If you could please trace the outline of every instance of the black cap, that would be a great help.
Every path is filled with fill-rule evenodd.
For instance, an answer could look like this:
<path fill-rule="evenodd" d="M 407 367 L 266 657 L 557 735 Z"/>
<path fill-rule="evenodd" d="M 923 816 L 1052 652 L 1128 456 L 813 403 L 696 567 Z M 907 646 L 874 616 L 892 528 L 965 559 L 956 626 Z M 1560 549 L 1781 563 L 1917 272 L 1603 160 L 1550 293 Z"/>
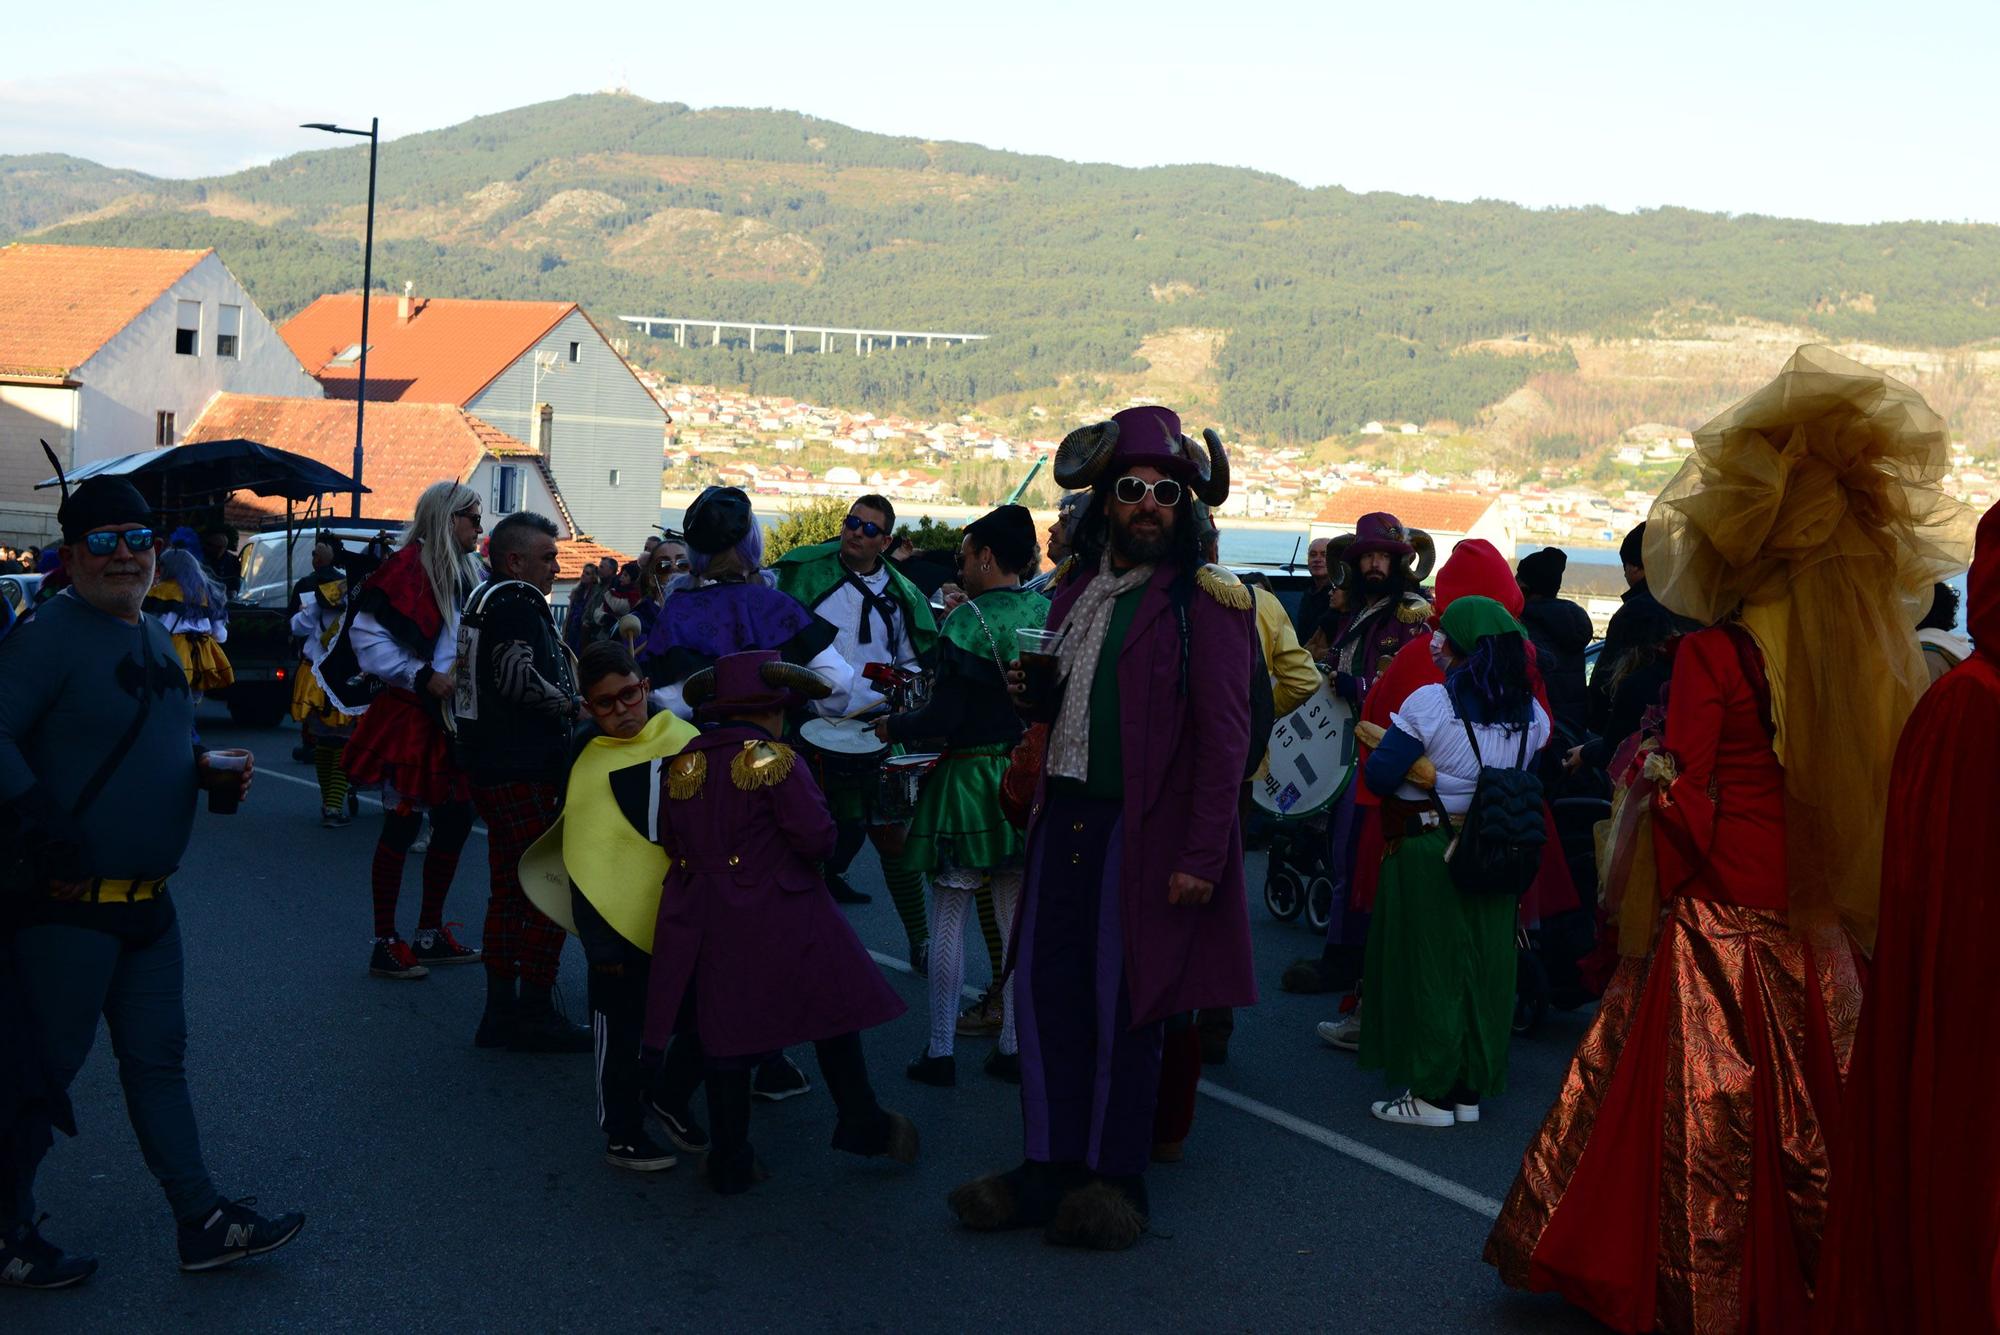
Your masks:
<path fill-rule="evenodd" d="M 1517 578 L 1524 591 L 1531 596 L 1553 598 L 1560 592 L 1567 563 L 1567 555 L 1558 548 L 1546 547 L 1521 558 L 1517 566 Z"/>
<path fill-rule="evenodd" d="M 1631 530 L 1625 537 L 1620 546 L 1620 557 L 1624 565 L 1644 568 L 1643 552 L 1646 524 L 1642 522 Z"/>
<path fill-rule="evenodd" d="M 152 507 L 130 482 L 120 477 L 94 477 L 86 480 L 69 491 L 59 508 L 58 517 L 64 543 L 74 543 L 93 530 L 119 524 L 150 525 L 154 519 Z"/>
<path fill-rule="evenodd" d="M 701 493 L 685 512 L 683 528 L 688 547 L 706 556 L 712 556 L 732 549 L 748 535 L 755 521 L 750 500 L 743 491 L 735 487 L 710 486 Z"/>
<path fill-rule="evenodd" d="M 1003 504 L 965 526 L 964 532 L 979 546 L 991 550 L 1006 569 L 1018 573 L 1029 563 L 1037 549 L 1037 531 L 1033 515 L 1026 507 L 1016 504 Z"/>

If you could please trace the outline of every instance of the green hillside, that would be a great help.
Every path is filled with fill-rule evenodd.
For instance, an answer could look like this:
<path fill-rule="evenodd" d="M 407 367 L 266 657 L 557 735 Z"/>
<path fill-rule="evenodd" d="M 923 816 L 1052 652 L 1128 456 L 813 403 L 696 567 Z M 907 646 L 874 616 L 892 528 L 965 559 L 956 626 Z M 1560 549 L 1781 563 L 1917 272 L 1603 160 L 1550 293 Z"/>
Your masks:
<path fill-rule="evenodd" d="M 1235 430 L 1302 442 L 1349 431 L 1368 418 L 1467 421 L 1535 376 L 1572 368 L 1563 337 L 1655 334 L 1744 319 L 1795 326 L 1827 339 L 1952 348 L 2000 337 L 2000 227 L 1911 223 L 1857 227 L 1665 209 L 1630 215 L 1303 188 L 1269 174 L 1205 166 L 1134 170 L 870 134 L 787 112 L 692 109 L 619 95 L 590 95 L 527 107 L 385 144 L 381 159 L 376 280 L 441 295 L 576 298 L 603 319 L 625 311 L 985 332 L 986 344 L 873 356 L 779 356 L 635 341 L 635 353 L 677 375 L 862 406 L 944 412 L 1020 394 L 1086 396 L 1146 372 L 1140 344 L 1174 330 L 1221 331 L 1213 366 L 1196 368 L 1206 409 Z M 12 184 L 17 163 L 71 159 L 0 159 L 0 232 L 24 232 L 119 201 L 115 215 L 47 230 L 48 239 L 122 244 L 215 245 L 271 314 L 282 318 L 319 292 L 355 286 L 366 146 L 307 152 L 225 178 L 169 183 L 77 165 L 65 195 L 30 204 Z M 1467 345 L 1524 336 L 1549 343 L 1527 356 Z"/>

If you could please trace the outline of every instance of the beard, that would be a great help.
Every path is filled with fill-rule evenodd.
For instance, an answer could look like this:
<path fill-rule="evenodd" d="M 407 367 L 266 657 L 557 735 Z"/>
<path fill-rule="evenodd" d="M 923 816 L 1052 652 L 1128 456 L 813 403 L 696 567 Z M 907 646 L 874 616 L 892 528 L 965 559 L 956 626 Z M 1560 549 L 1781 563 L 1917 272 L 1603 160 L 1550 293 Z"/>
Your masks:
<path fill-rule="evenodd" d="M 1400 595 L 1406 589 L 1406 578 L 1400 570 L 1393 570 L 1386 574 L 1369 574 L 1360 576 L 1359 590 L 1365 603 L 1372 604 L 1383 599 Z"/>
<path fill-rule="evenodd" d="M 1156 525 L 1140 523 L 1137 518 L 1125 519 L 1114 515 L 1110 528 L 1110 544 L 1114 558 L 1132 565 L 1155 564 L 1167 557 L 1171 551 L 1175 517 L 1162 512 Z"/>

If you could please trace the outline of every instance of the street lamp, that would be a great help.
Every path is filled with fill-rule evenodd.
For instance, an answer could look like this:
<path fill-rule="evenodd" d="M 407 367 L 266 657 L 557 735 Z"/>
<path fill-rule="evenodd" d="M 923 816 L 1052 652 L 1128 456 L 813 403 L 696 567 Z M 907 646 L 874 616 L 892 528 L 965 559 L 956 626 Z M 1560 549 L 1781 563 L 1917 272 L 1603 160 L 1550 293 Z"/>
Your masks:
<path fill-rule="evenodd" d="M 361 312 L 355 441 L 351 474 L 357 489 L 352 494 L 350 517 L 361 518 L 361 489 L 363 466 L 363 420 L 367 380 L 368 333 L 370 299 L 372 291 L 372 242 L 375 207 L 377 150 L 379 142 L 379 118 L 372 118 L 368 130 L 344 128 L 330 123 L 304 123 L 301 127 L 329 133 L 368 137 L 370 144 L 367 206 L 364 247 L 364 278 Z"/>

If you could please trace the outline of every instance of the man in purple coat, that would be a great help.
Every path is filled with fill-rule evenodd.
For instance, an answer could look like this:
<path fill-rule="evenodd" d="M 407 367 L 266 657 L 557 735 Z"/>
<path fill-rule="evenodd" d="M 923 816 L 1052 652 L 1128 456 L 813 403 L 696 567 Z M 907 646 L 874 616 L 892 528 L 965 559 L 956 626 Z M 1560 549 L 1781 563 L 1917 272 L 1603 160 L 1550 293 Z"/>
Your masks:
<path fill-rule="evenodd" d="M 662 767 L 655 836 L 674 860 L 665 878 L 654 938 L 643 1049 L 660 1054 L 676 1030 L 697 1035 L 705 1060 L 712 1143 L 702 1170 L 708 1184 L 723 1195 L 745 1191 L 762 1176 L 748 1139 L 751 1069 L 786 1046 L 811 1041 L 839 1116 L 832 1144 L 844 1152 L 915 1162 L 918 1134 L 908 1119 L 880 1108 L 869 1080 L 858 1032 L 898 1017 L 905 1009 L 828 894 L 818 866 L 832 851 L 837 833 L 825 799 L 806 766 L 778 738 L 788 708 L 829 693 L 826 682 L 768 649 L 728 655 L 687 681 L 685 697 L 695 708 L 703 731 Z"/>
<path fill-rule="evenodd" d="M 979 1230 L 1042 1225 L 1052 1243 L 1113 1249 L 1130 1246 L 1146 1227 L 1149 1208 L 1143 1175 L 1150 1158 L 1165 1020 L 1193 1010 L 1255 1003 L 1237 797 L 1251 748 L 1249 692 L 1256 634 L 1248 588 L 1200 559 L 1190 501 L 1220 505 L 1228 490 L 1227 460 L 1213 432 L 1206 450 L 1181 435 L 1178 417 L 1163 408 L 1144 406 L 1071 434 L 1058 450 L 1055 478 L 1065 488 L 1090 486 L 1095 495 L 1077 535 L 1078 573 L 1056 594 L 1047 625 L 1063 632 L 1055 697 L 1023 702 L 1051 725 L 1043 785 L 1032 814 L 1015 965 L 1022 1068 L 1025 1163 L 956 1188 L 949 1203 L 963 1225 Z"/>

